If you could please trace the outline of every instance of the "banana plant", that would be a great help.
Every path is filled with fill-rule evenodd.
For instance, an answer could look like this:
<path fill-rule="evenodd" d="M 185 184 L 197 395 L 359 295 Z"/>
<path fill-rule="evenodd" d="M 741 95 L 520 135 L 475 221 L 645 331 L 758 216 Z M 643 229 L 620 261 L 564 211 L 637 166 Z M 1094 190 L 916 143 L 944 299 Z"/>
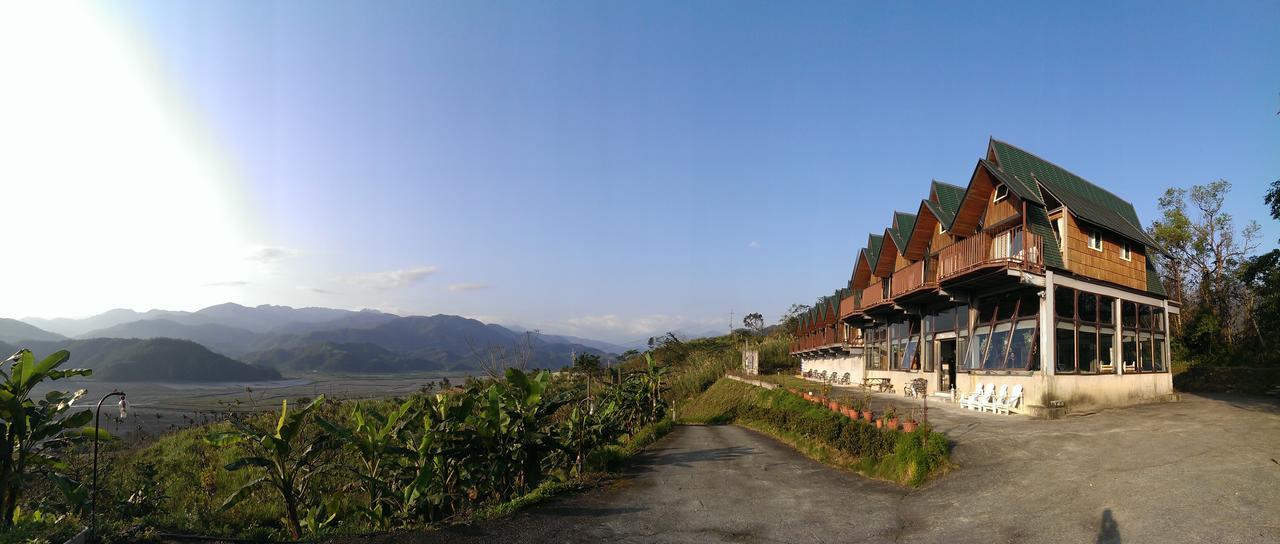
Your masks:
<path fill-rule="evenodd" d="M 356 477 L 361 481 L 369 499 L 368 507 L 365 513 L 375 525 L 385 529 L 389 520 L 392 506 L 386 499 L 394 494 L 393 481 L 385 478 L 384 464 L 395 466 L 398 460 L 412 454 L 410 450 L 401 446 L 401 431 L 410 420 L 415 402 L 411 398 L 385 415 L 373 409 L 367 410 L 358 405 L 353 409 L 351 418 L 354 425 L 350 428 L 317 416 L 317 424 L 353 449 L 361 462 L 361 468 L 355 471 Z"/>
<path fill-rule="evenodd" d="M 64 466 L 54 453 L 85 434 L 83 428 L 92 418 L 91 412 L 87 409 L 68 414 L 74 402 L 85 394 L 83 389 L 72 392 L 52 390 L 35 402 L 30 397 L 31 390 L 41 382 L 92 374 L 88 369 L 57 369 L 71 357 L 67 350 L 58 351 L 38 362 L 29 350 L 24 349 L 0 363 L 0 377 L 4 378 L 0 386 L 0 527 L 12 526 L 19 500 L 30 471 L 37 467 L 59 470 Z M 13 363 L 8 371 L 3 370 L 3 363 Z"/>
<path fill-rule="evenodd" d="M 261 487 L 268 487 L 276 491 L 284 502 L 287 528 L 295 540 L 302 537 L 298 511 L 309 496 L 309 481 L 329 468 L 324 462 L 323 455 L 332 445 L 327 434 L 320 433 L 314 438 L 301 443 L 300 439 L 309 415 L 325 401 L 322 394 L 300 410 L 289 412 L 287 400 L 283 401 L 280 415 L 274 429 L 263 430 L 237 419 L 231 420 L 234 430 L 209 434 L 205 440 L 216 446 L 223 447 L 239 444 L 244 445 L 249 454 L 238 458 L 225 466 L 225 470 L 234 471 L 252 467 L 262 469 L 265 474 L 245 484 L 226 499 L 220 507 L 224 511 L 233 507 Z"/>
<path fill-rule="evenodd" d="M 477 497 L 475 473 L 481 471 L 480 443 L 470 423 L 477 398 L 475 394 L 448 395 L 440 394 L 426 400 L 415 429 L 410 432 L 406 443 L 411 452 L 409 479 L 398 495 L 400 516 L 406 518 L 422 518 L 432 522 L 457 513 L 464 503 Z"/>
<path fill-rule="evenodd" d="M 564 437 L 562 441 L 568 453 L 574 457 L 574 473 L 581 477 L 587 456 L 598 447 L 611 442 L 617 437 L 619 429 L 617 425 L 616 416 L 618 411 L 616 402 L 606 402 L 601 406 L 594 408 L 590 404 L 592 399 L 584 399 L 575 406 L 563 424 Z"/>

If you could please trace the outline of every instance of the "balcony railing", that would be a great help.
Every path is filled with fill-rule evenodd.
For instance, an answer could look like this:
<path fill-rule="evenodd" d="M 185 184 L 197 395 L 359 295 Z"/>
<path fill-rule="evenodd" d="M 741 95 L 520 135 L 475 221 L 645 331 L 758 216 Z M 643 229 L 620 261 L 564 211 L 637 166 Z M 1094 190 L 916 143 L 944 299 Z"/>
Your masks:
<path fill-rule="evenodd" d="M 889 281 L 885 279 L 880 279 L 863 290 L 863 294 L 861 302 L 861 308 L 868 308 L 883 302 L 888 298 L 885 296 L 884 281 Z"/>
<path fill-rule="evenodd" d="M 839 314 L 840 318 L 842 319 L 846 318 L 856 312 L 860 307 L 861 291 L 854 291 L 849 296 L 845 297 L 840 301 Z"/>
<path fill-rule="evenodd" d="M 983 232 L 944 248 L 938 253 L 938 280 L 945 280 L 988 265 L 1003 265 L 1013 268 L 1034 271 L 1043 270 L 1043 240 L 1039 235 L 1016 228 L 998 233 Z"/>
<path fill-rule="evenodd" d="M 862 345 L 861 331 L 857 329 L 847 329 L 842 326 L 830 326 L 820 330 L 807 334 L 793 341 L 791 345 L 791 354 L 815 350 L 821 348 L 827 348 L 841 346 L 849 347 Z"/>
<path fill-rule="evenodd" d="M 891 282 L 891 293 L 894 298 L 923 287 L 934 286 L 937 281 L 937 257 L 930 257 L 907 265 L 893 274 Z"/>

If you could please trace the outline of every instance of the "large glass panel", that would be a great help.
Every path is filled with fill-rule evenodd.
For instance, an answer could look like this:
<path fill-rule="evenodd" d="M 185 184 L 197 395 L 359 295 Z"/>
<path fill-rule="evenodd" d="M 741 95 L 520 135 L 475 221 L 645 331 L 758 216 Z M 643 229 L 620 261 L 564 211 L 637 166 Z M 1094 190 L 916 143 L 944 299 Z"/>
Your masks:
<path fill-rule="evenodd" d="M 1096 373 L 1098 365 L 1097 357 L 1098 343 L 1096 330 L 1092 327 L 1081 327 L 1077 334 L 1077 348 L 1079 372 L 1084 373 Z"/>
<path fill-rule="evenodd" d="M 956 344 L 956 355 L 958 359 L 963 359 L 968 347 L 967 337 L 957 337 Z M 959 366 L 959 360 L 955 363 L 957 366 L 957 370 L 966 370 L 961 366 Z"/>
<path fill-rule="evenodd" d="M 1037 292 L 1024 293 L 1020 298 L 1021 302 L 1018 312 L 1018 317 L 1030 317 L 1037 316 L 1039 311 L 1040 297 Z"/>
<path fill-rule="evenodd" d="M 1122 301 L 1122 311 L 1121 315 L 1123 327 L 1135 327 L 1137 324 L 1137 317 L 1136 303 L 1126 301 Z"/>
<path fill-rule="evenodd" d="M 1092 293 L 1080 292 L 1078 300 L 1077 312 L 1080 321 L 1093 322 L 1097 322 L 1097 296 Z"/>
<path fill-rule="evenodd" d="M 1099 331 L 1099 340 L 1098 344 L 1099 350 L 1099 364 L 1102 370 L 1111 372 L 1114 362 L 1115 343 L 1114 330 L 1105 328 Z"/>
<path fill-rule="evenodd" d="M 1156 335 L 1154 343 L 1155 371 L 1160 372 L 1165 371 L 1165 363 L 1164 352 L 1165 340 L 1163 335 Z"/>
<path fill-rule="evenodd" d="M 1030 367 L 1029 359 L 1033 354 L 1033 346 L 1036 339 L 1035 331 L 1036 325 L 1036 320 L 1024 320 L 1019 322 L 1014 330 L 1011 338 L 1007 363 L 1007 369 L 1026 369 Z"/>
<path fill-rule="evenodd" d="M 997 319 L 1001 321 L 1009 320 L 1013 317 L 1017 303 L 1018 298 L 1012 296 L 1001 297 L 998 304 Z"/>
<path fill-rule="evenodd" d="M 978 324 L 985 324 L 989 323 L 994 319 L 996 311 L 997 301 L 996 299 L 985 299 L 979 302 L 978 311 Z"/>
<path fill-rule="evenodd" d="M 1058 373 L 1071 373 L 1075 371 L 1075 342 L 1073 325 L 1069 323 L 1064 323 L 1059 325 L 1056 331 L 1055 343 L 1057 352 L 1055 368 Z"/>
<path fill-rule="evenodd" d="M 956 320 L 956 308 L 939 311 L 933 319 L 933 329 L 934 333 L 955 330 Z"/>
<path fill-rule="evenodd" d="M 987 342 L 989 334 L 985 327 L 974 335 L 974 340 L 971 345 L 969 356 L 966 363 L 967 368 L 972 369 L 981 369 L 982 362 L 987 346 Z"/>
<path fill-rule="evenodd" d="M 998 369 L 1003 368 L 1007 344 L 1010 334 L 1010 330 L 1007 328 L 996 331 L 992 334 L 990 344 L 986 352 L 983 363 L 983 369 Z"/>
<path fill-rule="evenodd" d="M 1152 307 L 1144 304 L 1138 304 L 1138 327 L 1144 330 L 1148 330 L 1152 328 L 1152 317 L 1151 313 Z"/>
<path fill-rule="evenodd" d="M 1074 318 L 1074 313 L 1075 291 L 1069 288 L 1059 286 L 1055 288 L 1055 300 L 1056 314 L 1060 317 L 1070 319 Z"/>
<path fill-rule="evenodd" d="M 1154 371 L 1154 366 L 1152 352 L 1152 338 L 1150 334 L 1144 333 L 1139 333 L 1139 353 L 1142 371 L 1147 372 Z"/>
<path fill-rule="evenodd" d="M 1136 338 L 1132 332 L 1126 331 L 1122 337 L 1121 346 L 1122 360 L 1126 371 L 1131 370 L 1136 368 L 1137 360 L 1137 347 Z"/>
<path fill-rule="evenodd" d="M 1114 324 L 1114 318 L 1113 314 L 1115 298 L 1104 296 L 1098 296 L 1098 322 L 1104 324 Z"/>
<path fill-rule="evenodd" d="M 1160 332 L 1164 331 L 1164 308 L 1153 307 L 1153 315 L 1152 315 L 1154 330 Z"/>
<path fill-rule="evenodd" d="M 969 318 L 969 307 L 966 305 L 958 305 L 955 309 L 956 315 L 956 328 L 961 334 L 965 334 L 968 330 Z"/>
<path fill-rule="evenodd" d="M 906 344 L 905 351 L 901 363 L 901 369 L 906 370 L 915 370 L 919 369 L 918 347 L 918 336 L 912 336 Z"/>

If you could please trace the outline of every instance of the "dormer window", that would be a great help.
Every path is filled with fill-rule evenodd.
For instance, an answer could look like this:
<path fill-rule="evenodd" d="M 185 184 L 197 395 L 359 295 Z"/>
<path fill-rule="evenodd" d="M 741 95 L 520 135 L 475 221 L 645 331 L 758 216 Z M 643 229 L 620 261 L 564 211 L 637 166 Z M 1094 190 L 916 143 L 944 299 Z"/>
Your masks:
<path fill-rule="evenodd" d="M 1091 230 L 1088 244 L 1089 248 L 1100 252 L 1103 250 L 1102 243 L 1102 238 L 1099 230 Z"/>
<path fill-rule="evenodd" d="M 1132 260 L 1130 243 L 1126 241 L 1121 243 L 1120 252 L 1120 256 L 1123 260 L 1130 261 Z"/>
<path fill-rule="evenodd" d="M 998 202 L 1007 198 L 1008 194 L 1008 188 L 1004 183 L 1000 183 L 996 185 L 994 190 L 995 194 L 994 201 Z"/>

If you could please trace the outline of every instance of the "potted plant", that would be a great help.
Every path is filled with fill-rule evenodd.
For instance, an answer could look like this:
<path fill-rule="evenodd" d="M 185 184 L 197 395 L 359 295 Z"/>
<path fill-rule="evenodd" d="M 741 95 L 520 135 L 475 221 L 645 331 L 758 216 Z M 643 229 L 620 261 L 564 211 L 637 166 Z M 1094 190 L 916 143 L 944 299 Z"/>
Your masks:
<path fill-rule="evenodd" d="M 886 411 L 884 417 L 887 428 L 891 430 L 897 430 L 898 419 L 896 411 L 891 405 Z"/>
<path fill-rule="evenodd" d="M 862 411 L 863 413 L 865 406 L 862 400 L 857 399 L 851 400 L 851 405 L 848 410 L 848 414 L 850 418 L 856 419 L 860 419 Z"/>
<path fill-rule="evenodd" d="M 862 404 L 862 418 L 868 423 L 872 423 L 873 415 L 870 402 L 870 391 L 864 388 Z"/>
<path fill-rule="evenodd" d="M 918 423 L 915 417 L 915 411 L 913 408 L 912 412 L 905 417 L 902 423 L 902 430 L 909 433 L 915 431 L 918 427 Z"/>
<path fill-rule="evenodd" d="M 884 428 L 885 421 L 883 417 L 879 418 L 878 417 L 875 421 L 876 428 L 879 429 Z"/>

